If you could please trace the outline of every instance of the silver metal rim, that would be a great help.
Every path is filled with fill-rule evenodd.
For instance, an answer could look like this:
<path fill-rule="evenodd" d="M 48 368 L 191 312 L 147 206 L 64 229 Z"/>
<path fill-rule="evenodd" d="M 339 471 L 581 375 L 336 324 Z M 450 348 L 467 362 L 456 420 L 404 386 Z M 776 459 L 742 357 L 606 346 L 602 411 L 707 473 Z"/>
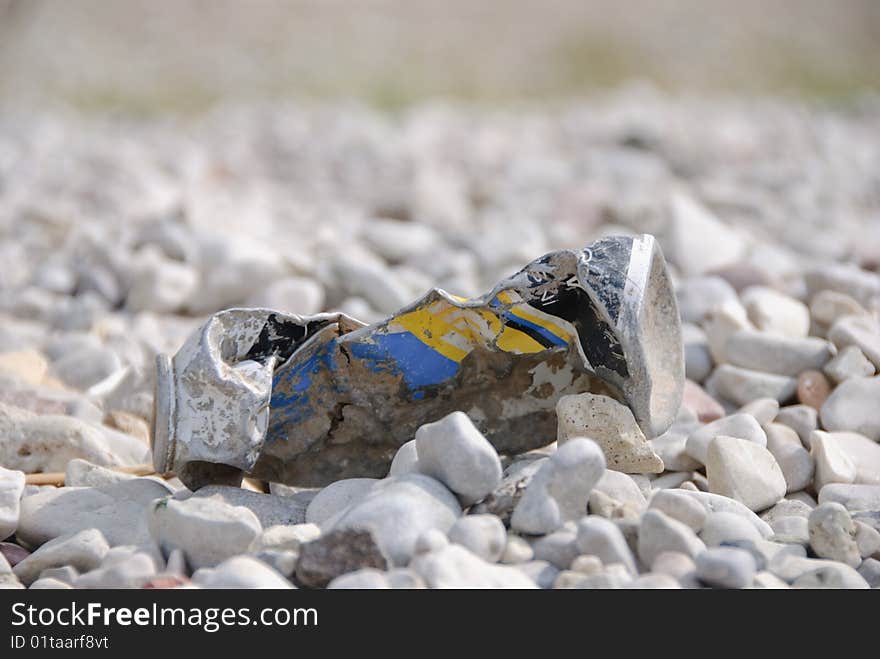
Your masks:
<path fill-rule="evenodd" d="M 168 355 L 160 354 L 156 357 L 157 375 L 154 406 L 153 460 L 156 471 L 160 473 L 165 473 L 171 470 L 173 465 L 176 439 L 174 433 L 175 393 L 174 389 L 172 361 Z"/>

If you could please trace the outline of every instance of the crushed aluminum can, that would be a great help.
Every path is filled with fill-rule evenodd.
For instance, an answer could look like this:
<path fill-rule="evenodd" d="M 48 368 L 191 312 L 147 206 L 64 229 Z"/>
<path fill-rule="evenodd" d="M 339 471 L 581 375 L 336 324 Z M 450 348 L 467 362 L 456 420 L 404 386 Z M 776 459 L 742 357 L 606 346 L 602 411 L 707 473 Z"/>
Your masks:
<path fill-rule="evenodd" d="M 648 438 L 662 433 L 673 421 L 680 405 L 685 375 L 678 309 L 661 250 L 652 236 L 602 238 L 580 251 L 556 251 L 537 259 L 481 297 L 466 300 L 436 288 L 383 321 L 368 326 L 340 312 L 305 317 L 264 309 L 230 309 L 215 314 L 187 341 L 173 359 L 159 355 L 154 432 L 154 461 L 158 472 L 174 471 L 192 489 L 208 483 L 238 483 L 244 474 L 269 481 L 302 486 L 322 486 L 334 480 L 358 476 L 384 477 L 397 448 L 414 437 L 417 427 L 457 410 L 464 411 L 500 453 L 513 454 L 544 446 L 556 438 L 555 404 L 561 396 L 589 391 L 609 395 L 628 405 Z"/>

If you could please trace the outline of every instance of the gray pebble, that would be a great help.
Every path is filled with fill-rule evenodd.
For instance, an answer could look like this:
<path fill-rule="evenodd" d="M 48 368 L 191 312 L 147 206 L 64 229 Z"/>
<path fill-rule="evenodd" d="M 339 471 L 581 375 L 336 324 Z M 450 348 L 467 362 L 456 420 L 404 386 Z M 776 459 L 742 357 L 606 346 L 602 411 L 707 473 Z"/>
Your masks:
<path fill-rule="evenodd" d="M 752 587 L 758 589 L 787 589 L 791 587 L 788 584 L 777 577 L 769 571 L 760 571 L 755 576 L 753 580 Z"/>
<path fill-rule="evenodd" d="M 563 570 L 568 569 L 572 562 L 581 552 L 577 544 L 577 531 L 567 526 L 545 536 L 536 539 L 531 543 L 534 559 L 546 561 Z"/>
<path fill-rule="evenodd" d="M 753 401 L 741 407 L 736 413 L 748 414 L 754 417 L 758 423 L 762 428 L 774 421 L 780 409 L 779 402 L 772 398 L 761 398 Z"/>
<path fill-rule="evenodd" d="M 451 544 L 439 550 L 417 555 L 409 567 L 417 572 L 429 588 L 537 588 L 535 581 L 517 567 L 487 563 L 461 546 Z"/>
<path fill-rule="evenodd" d="M 716 547 L 726 543 L 746 540 L 751 541 L 758 541 L 763 539 L 761 534 L 750 521 L 743 516 L 728 512 L 715 512 L 708 515 L 700 533 L 700 538 L 710 547 Z"/>
<path fill-rule="evenodd" d="M 57 360 L 53 362 L 51 368 L 55 375 L 70 387 L 84 391 L 108 377 L 120 369 L 122 364 L 119 358 L 113 350 L 100 346 L 96 346 L 66 353 Z"/>
<path fill-rule="evenodd" d="M 48 568 L 42 571 L 39 576 L 41 578 L 50 578 L 59 580 L 72 585 L 79 575 L 79 571 L 71 565 L 65 565 L 65 566 L 53 568 Z"/>
<path fill-rule="evenodd" d="M 811 512 L 808 521 L 810 545 L 817 556 L 834 560 L 856 567 L 861 563 L 861 556 L 856 539 L 856 528 L 849 513 L 845 507 L 839 503 L 833 502 L 826 502 L 821 504 Z"/>
<path fill-rule="evenodd" d="M 69 461 L 75 458 L 81 458 L 98 465 L 128 466 L 148 461 L 149 449 L 137 438 L 86 422 L 71 416 L 48 414 L 13 421 L 5 432 L 4 441 L 0 443 L 0 463 L 8 469 L 19 469 L 27 473 L 50 472 L 64 472 Z M 0 419 L 4 416 L 0 409 Z"/>
<path fill-rule="evenodd" d="M 790 516 L 788 517 L 780 517 L 771 522 L 771 526 L 774 530 L 774 534 L 771 539 L 775 542 L 787 544 L 796 544 L 807 546 L 810 544 L 809 526 L 807 518 L 800 516 Z"/>
<path fill-rule="evenodd" d="M 255 514 L 245 507 L 231 505 L 217 498 L 192 497 L 184 500 L 169 498 L 158 500 L 150 505 L 148 514 L 150 535 L 166 555 L 174 549 L 180 549 L 186 556 L 187 561 L 193 569 L 215 566 L 229 558 L 246 553 L 262 532 L 261 524 Z"/>
<path fill-rule="evenodd" d="M 373 568 L 363 568 L 335 577 L 327 586 L 328 589 L 389 589 L 391 586 L 384 572 Z"/>
<path fill-rule="evenodd" d="M 761 446 L 767 446 L 767 435 L 753 415 L 745 413 L 736 413 L 722 418 L 705 425 L 692 432 L 688 438 L 685 449 L 687 453 L 701 464 L 705 465 L 708 458 L 709 445 L 718 436 L 730 436 L 753 442 Z"/>
<path fill-rule="evenodd" d="M 820 325 L 827 327 L 831 325 L 839 318 L 851 315 L 863 315 L 867 313 L 863 307 L 854 299 L 844 293 L 828 290 L 823 290 L 816 293 L 810 301 L 810 312 L 814 320 Z"/>
<path fill-rule="evenodd" d="M 77 458 L 69 461 L 66 468 L 64 484 L 68 487 L 100 487 L 134 479 L 136 476 L 91 463 L 89 461 Z"/>
<path fill-rule="evenodd" d="M 737 500 L 708 492 L 682 490 L 682 492 L 700 502 L 706 509 L 708 513 L 723 512 L 732 513 L 741 516 L 751 523 L 763 538 L 768 538 L 772 533 L 772 528 L 756 514 Z"/>
<path fill-rule="evenodd" d="M 278 525 L 292 525 L 305 523 L 306 509 L 301 500 L 295 497 L 286 497 L 256 492 L 238 487 L 223 485 L 208 485 L 201 488 L 192 495 L 193 498 L 208 498 L 222 501 L 232 506 L 240 506 L 248 509 L 257 517 L 262 527 L 267 528 Z M 183 499 L 179 493 L 175 498 Z"/>
<path fill-rule="evenodd" d="M 700 328 L 693 324 L 683 323 L 682 328 L 682 336 L 684 348 L 686 378 L 695 382 L 702 382 L 711 372 L 714 364 L 706 335 Z"/>
<path fill-rule="evenodd" d="M 728 339 L 725 351 L 731 364 L 738 367 L 786 376 L 796 376 L 806 370 L 821 369 L 832 357 L 833 346 L 825 340 L 813 337 L 797 338 L 750 330 L 734 332 Z"/>
<path fill-rule="evenodd" d="M 656 491 L 650 501 L 649 508 L 658 510 L 687 525 L 695 532 L 699 533 L 707 518 L 707 512 L 704 506 L 699 502 L 679 491 L 671 489 Z"/>
<path fill-rule="evenodd" d="M 851 345 L 842 349 L 839 354 L 829 361 L 823 368 L 824 373 L 835 383 L 839 384 L 851 378 L 868 377 L 875 375 L 875 367 L 865 356 L 858 347 Z"/>
<path fill-rule="evenodd" d="M 152 556 L 146 552 L 134 551 L 127 555 L 111 561 L 110 552 L 106 555 L 99 568 L 81 574 L 74 582 L 74 587 L 80 589 L 107 589 L 140 588 L 153 576 L 157 573 L 157 566 Z"/>
<path fill-rule="evenodd" d="M 639 529 L 638 548 L 638 555 L 643 564 L 652 565 L 657 556 L 664 551 L 677 551 L 692 557 L 697 555 L 705 549 L 705 544 L 696 535 L 691 528 L 657 510 L 650 509 L 643 515 L 641 525 Z"/>
<path fill-rule="evenodd" d="M 649 573 L 641 575 L 632 581 L 622 587 L 626 589 L 679 589 L 683 587 L 676 579 L 664 574 L 657 574 Z"/>
<path fill-rule="evenodd" d="M 786 492 L 794 492 L 802 490 L 809 486 L 812 482 L 815 466 L 813 458 L 808 450 L 804 448 L 799 437 L 795 431 L 787 426 L 777 423 L 770 423 L 765 428 L 767 439 L 767 448 L 774 457 L 782 472 L 786 483 Z"/>
<path fill-rule="evenodd" d="M 320 526 L 328 520 L 346 509 L 354 503 L 360 500 L 371 490 L 377 479 L 369 478 L 355 478 L 336 481 L 321 490 L 310 502 L 305 512 L 305 522 L 315 524 Z"/>
<path fill-rule="evenodd" d="M 830 484 L 825 486 L 820 490 L 818 500 L 820 504 L 833 501 L 843 504 L 850 512 L 880 510 L 880 485 L 854 484 Z"/>
<path fill-rule="evenodd" d="M 646 506 L 646 500 L 641 490 L 632 477 L 623 473 L 607 469 L 590 494 L 588 509 L 589 513 L 600 515 L 607 518 L 638 517 Z"/>
<path fill-rule="evenodd" d="M 265 528 L 256 542 L 255 547 L 259 549 L 298 551 L 300 545 L 318 538 L 321 534 L 321 528 L 314 524 L 305 523 L 292 525 L 276 525 Z"/>
<path fill-rule="evenodd" d="M 559 568 L 546 561 L 538 560 L 533 560 L 516 564 L 514 567 L 522 572 L 532 580 L 539 588 L 546 589 L 552 588 L 560 572 Z"/>
<path fill-rule="evenodd" d="M 529 543 L 519 536 L 512 534 L 508 534 L 504 550 L 499 562 L 506 564 L 516 564 L 528 562 L 533 559 L 534 553 Z"/>
<path fill-rule="evenodd" d="M 784 499 L 761 514 L 761 519 L 772 525 L 775 520 L 785 517 L 798 516 L 807 519 L 813 508 L 800 500 Z"/>
<path fill-rule="evenodd" d="M 864 271 L 851 264 L 829 263 L 810 267 L 804 274 L 809 296 L 813 296 L 822 291 L 828 290 L 849 295 L 862 305 L 867 305 L 880 294 L 880 278 L 875 274 Z"/>
<path fill-rule="evenodd" d="M 48 577 L 38 579 L 30 585 L 29 589 L 34 590 L 61 590 L 74 588 L 74 586 L 64 581 Z"/>
<path fill-rule="evenodd" d="M 745 307 L 750 321 L 760 330 L 766 333 L 798 338 L 806 336 L 809 328 L 809 309 L 801 302 L 772 288 L 761 286 L 752 286 L 742 291 L 740 297 Z"/>
<path fill-rule="evenodd" d="M 14 567 L 13 572 L 22 583 L 29 584 L 48 568 L 70 565 L 82 573 L 98 567 L 109 549 L 109 545 L 101 532 L 95 529 L 88 529 L 56 538 L 44 544 Z"/>
<path fill-rule="evenodd" d="M 664 551 L 657 555 L 651 566 L 651 573 L 668 575 L 686 588 L 694 588 L 698 586 L 696 574 L 696 565 L 692 557 L 684 553 L 673 551 Z"/>
<path fill-rule="evenodd" d="M 106 486 L 91 488 L 64 487 L 47 489 L 21 500 L 21 516 L 16 537 L 31 545 L 38 545 L 59 536 L 72 533 L 84 528 L 97 528 L 111 545 L 135 544 L 140 546 L 150 541 L 146 512 L 148 505 L 155 500 L 169 495 L 170 488 L 156 479 L 138 478 Z"/>
<path fill-rule="evenodd" d="M 833 434 L 817 430 L 812 433 L 810 441 L 811 447 L 811 454 L 815 463 L 814 486 L 815 490 L 821 492 L 827 485 L 839 483 L 848 484 L 854 482 L 857 474 L 856 466 L 851 460 Z"/>
<path fill-rule="evenodd" d="M 20 513 L 20 502 L 25 486 L 25 474 L 20 471 L 11 470 L 0 467 L 0 539 L 5 539 L 15 533 L 18 526 Z"/>
<path fill-rule="evenodd" d="M 849 346 L 857 346 L 876 369 L 880 369 L 880 327 L 877 320 L 870 316 L 853 315 L 841 318 L 834 323 L 828 333 L 828 339 L 832 342 L 841 350 Z"/>
<path fill-rule="evenodd" d="M 323 588 L 334 579 L 344 574 L 365 568 L 374 568 L 378 570 L 386 570 L 391 562 L 378 545 L 370 530 L 348 529 L 328 531 L 317 539 L 301 545 L 295 569 L 297 583 L 310 588 Z"/>
<path fill-rule="evenodd" d="M 507 542 L 507 534 L 503 523 L 497 516 L 486 514 L 463 516 L 457 520 L 449 530 L 448 537 L 450 542 L 463 546 L 484 560 L 493 563 L 499 561 L 505 549 Z"/>
<path fill-rule="evenodd" d="M 328 530 L 370 528 L 375 535 L 378 545 L 397 567 L 406 565 L 414 553 L 416 541 L 423 532 L 429 529 L 436 529 L 445 535 L 462 512 L 458 500 L 442 483 L 425 475 L 412 473 L 385 479 L 375 484 L 369 493 L 362 500 L 346 510 Z"/>
<path fill-rule="evenodd" d="M 197 586 L 208 589 L 293 589 L 293 585 L 275 570 L 256 558 L 249 556 L 232 556 L 214 567 L 206 567 L 199 569 L 193 574 L 192 583 Z"/>
<path fill-rule="evenodd" d="M 426 585 L 422 579 L 415 571 L 408 568 L 393 568 L 385 573 L 388 583 L 392 589 L 425 589 Z"/>
<path fill-rule="evenodd" d="M 809 448 L 809 438 L 811 434 L 818 426 L 818 412 L 815 408 L 805 405 L 794 405 L 780 408 L 775 420 L 776 422 L 787 426 L 796 431 L 803 444 Z"/>
<path fill-rule="evenodd" d="M 665 473 L 657 478 L 665 478 L 669 472 L 690 472 L 701 467 L 702 463 L 688 454 L 686 448 L 689 435 L 700 427 L 700 423 L 689 423 L 687 424 L 674 424 L 667 432 L 649 441 L 653 450 L 664 462 Z"/>
<path fill-rule="evenodd" d="M 855 570 L 850 566 L 839 563 L 832 563 L 807 572 L 796 578 L 792 583 L 793 588 L 817 589 L 822 588 L 845 589 L 865 589 L 869 588 L 865 579 Z"/>
<path fill-rule="evenodd" d="M 290 578 L 293 576 L 298 558 L 298 553 L 294 551 L 275 549 L 261 549 L 250 553 L 250 555 L 268 565 L 274 569 L 286 578 Z"/>
<path fill-rule="evenodd" d="M 742 588 L 750 586 L 756 572 L 756 564 L 752 554 L 745 550 L 731 547 L 717 547 L 708 549 L 697 556 L 695 561 L 697 575 L 700 580 L 710 586 L 721 588 Z"/>
<path fill-rule="evenodd" d="M 866 558 L 876 554 L 880 556 L 880 532 L 870 525 L 859 521 L 855 521 L 856 529 L 855 537 L 859 552 L 862 558 Z"/>
<path fill-rule="evenodd" d="M 416 441 L 414 439 L 402 444 L 395 454 L 389 469 L 388 476 L 396 476 L 419 471 L 418 464 L 418 455 Z"/>
<path fill-rule="evenodd" d="M 737 293 L 729 283 L 720 277 L 716 276 L 704 276 L 702 277 L 690 277 L 680 282 L 676 287 L 675 292 L 682 320 L 686 323 L 699 323 L 703 321 L 707 313 L 716 305 L 725 301 L 738 301 Z"/>
<path fill-rule="evenodd" d="M 419 535 L 415 542 L 414 549 L 414 554 L 421 554 L 439 550 L 445 547 L 449 544 L 449 539 L 445 533 L 436 528 L 428 528 Z"/>
<path fill-rule="evenodd" d="M 576 520 L 586 514 L 588 501 L 593 488 L 605 472 L 605 460 L 603 452 L 594 441 L 582 438 L 572 438 L 564 444 L 538 469 L 515 508 L 511 520 L 511 528 L 519 532 L 530 534 L 539 534 L 552 532 L 567 521 Z"/>
<path fill-rule="evenodd" d="M 765 448 L 755 443 L 733 437 L 717 436 L 710 444 L 707 456 L 706 471 L 710 490 L 715 493 L 738 500 L 751 510 L 757 511 L 765 509 L 776 503 L 785 495 L 787 485 L 782 472 L 772 454 Z"/>
<path fill-rule="evenodd" d="M 862 576 L 868 584 L 870 588 L 875 589 L 880 588 L 880 560 L 872 558 L 866 558 L 862 563 L 857 570 L 860 576 Z"/>
<path fill-rule="evenodd" d="M 741 406 L 760 398 L 773 398 L 782 403 L 792 399 L 797 389 L 797 378 L 781 375 L 777 375 L 738 367 L 728 364 L 722 364 L 715 369 L 707 382 L 707 390 L 710 385 L 722 397 L 737 405 Z"/>
<path fill-rule="evenodd" d="M 613 522 L 598 516 L 590 516 L 581 519 L 577 525 L 576 547 L 581 553 L 596 556 L 604 564 L 620 563 L 626 567 L 633 576 L 638 574 L 635 558 L 622 532 Z"/>

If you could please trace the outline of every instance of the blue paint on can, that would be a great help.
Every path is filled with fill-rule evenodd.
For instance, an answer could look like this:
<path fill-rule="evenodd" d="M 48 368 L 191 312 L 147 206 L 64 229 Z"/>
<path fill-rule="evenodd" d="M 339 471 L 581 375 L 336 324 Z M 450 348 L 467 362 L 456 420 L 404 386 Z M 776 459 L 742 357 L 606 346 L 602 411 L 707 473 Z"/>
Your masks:
<path fill-rule="evenodd" d="M 459 369 L 459 363 L 442 355 L 409 332 L 388 334 L 374 334 L 369 343 L 348 344 L 354 358 L 362 360 L 367 368 L 374 372 L 386 372 L 401 375 L 409 388 L 413 389 L 442 383 L 455 376 Z"/>

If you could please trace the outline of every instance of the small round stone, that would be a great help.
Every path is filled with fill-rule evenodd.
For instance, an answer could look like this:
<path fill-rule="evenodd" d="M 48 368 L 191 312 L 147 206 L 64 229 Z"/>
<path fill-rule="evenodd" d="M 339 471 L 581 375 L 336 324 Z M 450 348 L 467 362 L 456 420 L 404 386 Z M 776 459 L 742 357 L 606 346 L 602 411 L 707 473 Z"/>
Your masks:
<path fill-rule="evenodd" d="M 880 416 L 877 412 L 880 401 L 880 376 L 868 378 L 851 378 L 840 384 L 821 406 L 820 415 L 823 427 L 830 431 L 846 430 L 859 433 L 875 441 L 880 441 Z"/>
<path fill-rule="evenodd" d="M 833 502 L 819 504 L 811 513 L 808 519 L 809 541 L 812 548 L 818 556 L 841 562 L 857 568 L 862 561 L 856 538 L 856 527 L 848 511 L 843 505 Z"/>
<path fill-rule="evenodd" d="M 450 542 L 463 546 L 484 560 L 495 563 L 500 559 L 507 543 L 507 537 L 504 525 L 497 516 L 488 514 L 480 514 L 478 515 L 469 515 L 459 518 L 450 529 L 447 535 Z"/>
<path fill-rule="evenodd" d="M 721 588 L 743 588 L 751 584 L 756 572 L 756 563 L 751 553 L 742 549 L 730 547 L 718 547 L 708 549 L 697 556 L 695 561 L 697 577 L 703 582 L 711 586 Z"/>
<path fill-rule="evenodd" d="M 797 397 L 799 402 L 819 410 L 828 398 L 831 392 L 831 386 L 828 380 L 822 372 L 815 370 L 803 371 L 798 377 L 797 384 Z"/>

